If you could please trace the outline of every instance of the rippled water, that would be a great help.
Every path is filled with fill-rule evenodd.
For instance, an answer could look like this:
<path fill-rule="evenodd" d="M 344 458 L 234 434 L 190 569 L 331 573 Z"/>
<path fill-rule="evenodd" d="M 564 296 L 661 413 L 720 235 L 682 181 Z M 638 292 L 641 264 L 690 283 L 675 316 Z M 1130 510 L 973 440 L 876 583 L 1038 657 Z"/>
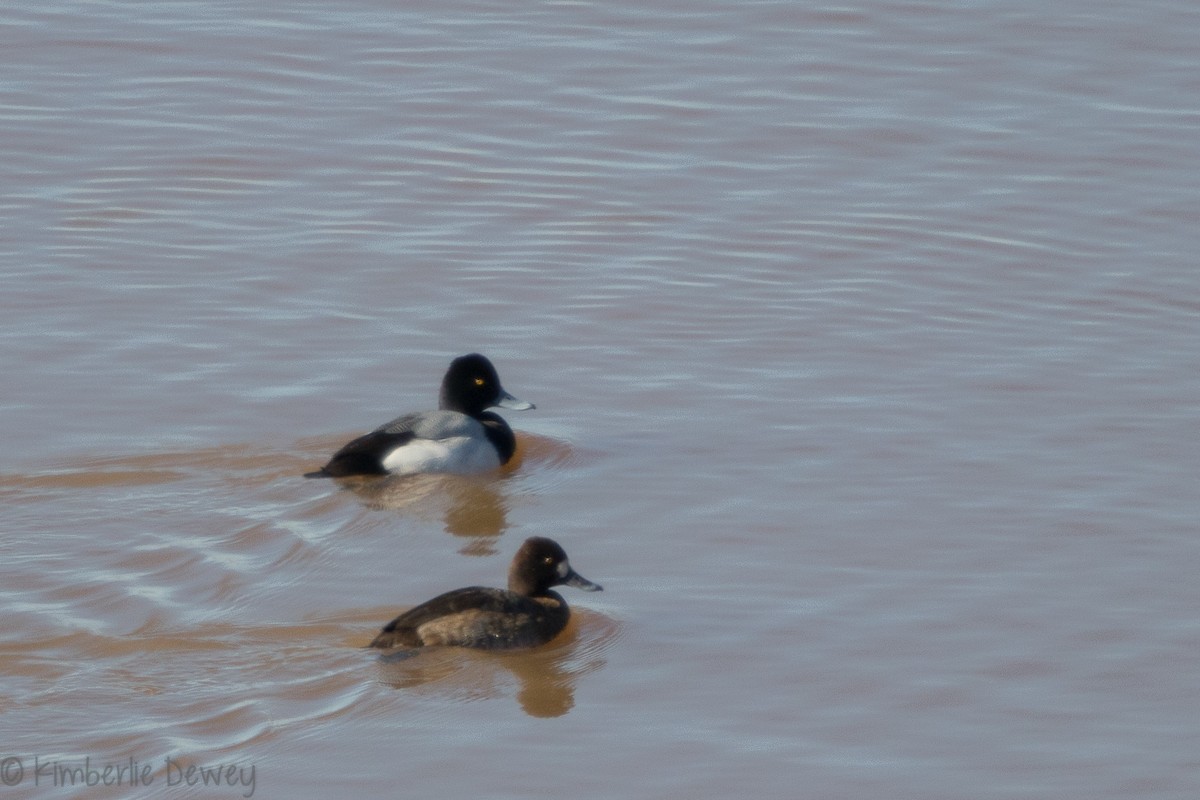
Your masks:
<path fill-rule="evenodd" d="M 5 796 L 143 796 L 210 777 L 194 795 L 578 797 L 1194 798 L 1200 789 L 1197 430 L 1200 419 L 1200 12 L 1185 2 L 798 5 L 794 3 L 272 4 L 55 2 L 0 8 L 0 442 L 0 778 Z M 508 389 L 538 409 L 505 415 L 519 434 L 519 463 L 493 477 L 304 481 L 342 442 L 405 411 L 431 408 L 448 360 L 475 349 L 492 357 Z M 364 646 L 397 611 L 457 585 L 501 585 L 513 551 L 528 535 L 552 535 L 603 594 L 564 591 L 575 617 L 562 638 L 528 654 L 434 653 L 382 662 Z M 135 763 L 150 784 L 63 788 L 69 769 Z M 235 785 L 210 783 L 218 765 L 236 765 Z"/>

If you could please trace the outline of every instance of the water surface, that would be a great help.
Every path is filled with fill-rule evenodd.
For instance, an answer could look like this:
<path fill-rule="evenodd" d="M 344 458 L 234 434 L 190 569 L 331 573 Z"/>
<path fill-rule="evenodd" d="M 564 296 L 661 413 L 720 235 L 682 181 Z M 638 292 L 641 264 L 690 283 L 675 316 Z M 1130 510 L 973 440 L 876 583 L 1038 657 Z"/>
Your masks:
<path fill-rule="evenodd" d="M 1199 788 L 1197 423 L 1200 419 L 1200 144 L 1200 13 L 1179 0 L 1120 6 L 975 2 L 952 7 L 886 2 L 810 7 L 770 0 L 747 3 L 322 4 L 50 3 L 0 9 L 0 442 L 0 720 L 0 775 L 10 796 L 146 796 L 183 781 L 183 765 L 254 767 L 254 796 L 326 797 L 336 791 L 456 797 L 1194 798 Z M 449 359 L 476 349 L 492 357 L 508 389 L 539 407 L 506 416 L 520 437 L 519 463 L 495 476 L 339 483 L 301 479 L 346 440 L 405 411 L 430 408 Z M 529 535 L 553 536 L 604 593 L 564 592 L 576 613 L 565 636 L 530 654 L 423 653 L 418 659 L 383 663 L 364 646 L 397 611 L 458 585 L 501 585 L 512 552 Z M 149 764 L 151 785 L 61 789 L 36 764 L 77 765 Z M 249 786 L 198 786 L 197 796 L 241 797 Z"/>

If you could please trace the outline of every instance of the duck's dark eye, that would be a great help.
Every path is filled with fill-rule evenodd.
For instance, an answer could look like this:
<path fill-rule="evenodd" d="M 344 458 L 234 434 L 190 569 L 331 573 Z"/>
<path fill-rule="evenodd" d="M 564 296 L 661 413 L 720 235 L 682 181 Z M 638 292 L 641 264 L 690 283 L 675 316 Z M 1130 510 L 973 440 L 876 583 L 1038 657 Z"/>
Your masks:
<path fill-rule="evenodd" d="M 554 561 L 553 557 L 548 556 L 543 558 L 543 563 L 547 565 L 553 565 Z"/>

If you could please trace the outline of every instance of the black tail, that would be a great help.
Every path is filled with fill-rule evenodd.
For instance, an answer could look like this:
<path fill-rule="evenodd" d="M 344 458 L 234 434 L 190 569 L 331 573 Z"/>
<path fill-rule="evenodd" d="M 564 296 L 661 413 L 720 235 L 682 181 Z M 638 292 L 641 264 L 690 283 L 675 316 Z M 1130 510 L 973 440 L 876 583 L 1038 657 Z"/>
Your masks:
<path fill-rule="evenodd" d="M 411 431 L 396 433 L 374 431 L 351 441 L 335 453 L 326 465 L 317 471 L 306 473 L 305 478 L 330 477 L 337 478 L 360 475 L 388 475 L 388 470 L 382 465 L 382 459 L 389 451 L 406 443 L 415 437 Z"/>

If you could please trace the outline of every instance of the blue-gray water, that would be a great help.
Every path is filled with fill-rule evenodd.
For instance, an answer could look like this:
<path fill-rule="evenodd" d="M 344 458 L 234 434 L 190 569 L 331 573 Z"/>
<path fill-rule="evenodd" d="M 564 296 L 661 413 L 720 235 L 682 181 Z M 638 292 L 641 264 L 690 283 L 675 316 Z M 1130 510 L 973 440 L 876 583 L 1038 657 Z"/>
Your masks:
<path fill-rule="evenodd" d="M 1200 445 L 1200 13 L 1191 2 L 800 5 L 792 2 L 298 3 L 255 5 L 185 2 L 9 4 L 0 9 L 0 719 L 0 795 L 147 796 L 184 781 L 182 765 L 254 767 L 254 797 L 376 796 L 638 798 L 1195 798 L 1200 791 Z M 521 437 L 522 461 L 499 476 L 351 486 L 300 479 L 347 439 L 405 411 L 432 407 L 448 360 L 472 349 L 492 356 L 508 389 L 539 408 L 505 415 Z M 412 663 L 382 664 L 362 647 L 396 611 L 457 585 L 502 583 L 510 555 L 527 535 L 552 535 L 604 594 L 564 591 L 576 617 L 563 639 L 530 654 L 431 653 Z M 77 766 L 149 764 L 152 785 L 63 789 L 42 765 Z M 247 787 L 208 786 L 200 796 L 241 797 Z"/>

